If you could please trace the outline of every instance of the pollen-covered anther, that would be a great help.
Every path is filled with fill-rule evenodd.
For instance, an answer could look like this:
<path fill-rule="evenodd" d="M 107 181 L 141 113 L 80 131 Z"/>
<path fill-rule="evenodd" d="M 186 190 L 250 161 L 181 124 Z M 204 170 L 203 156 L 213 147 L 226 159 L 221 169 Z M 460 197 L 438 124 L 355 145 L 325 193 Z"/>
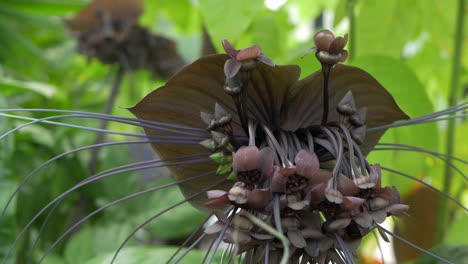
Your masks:
<path fill-rule="evenodd" d="M 343 201 L 343 196 L 338 190 L 331 188 L 326 188 L 325 191 L 325 196 L 329 202 L 335 203 L 337 204 L 341 204 Z"/>
<path fill-rule="evenodd" d="M 245 204 L 248 200 L 248 198 L 250 191 L 249 189 L 245 188 L 245 184 L 241 183 L 242 182 L 238 182 L 229 190 L 228 195 L 228 199 L 232 202 L 236 203 L 237 204 Z"/>
<path fill-rule="evenodd" d="M 369 177 L 363 176 L 359 176 L 354 179 L 354 181 L 355 185 L 361 189 L 366 189 L 373 188 L 375 187 L 375 183 L 371 181 Z"/>

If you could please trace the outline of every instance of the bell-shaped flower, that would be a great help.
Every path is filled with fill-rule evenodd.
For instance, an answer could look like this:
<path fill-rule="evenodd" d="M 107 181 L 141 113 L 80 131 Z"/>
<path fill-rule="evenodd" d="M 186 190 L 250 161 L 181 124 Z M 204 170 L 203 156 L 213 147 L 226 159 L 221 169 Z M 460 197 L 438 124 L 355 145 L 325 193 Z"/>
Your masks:
<path fill-rule="evenodd" d="M 233 154 L 233 168 L 237 179 L 247 184 L 257 184 L 262 182 L 266 179 L 271 177 L 273 172 L 273 168 L 274 156 L 272 149 L 268 147 L 264 148 L 260 150 L 255 146 L 245 146 L 247 147 L 242 147 Z"/>

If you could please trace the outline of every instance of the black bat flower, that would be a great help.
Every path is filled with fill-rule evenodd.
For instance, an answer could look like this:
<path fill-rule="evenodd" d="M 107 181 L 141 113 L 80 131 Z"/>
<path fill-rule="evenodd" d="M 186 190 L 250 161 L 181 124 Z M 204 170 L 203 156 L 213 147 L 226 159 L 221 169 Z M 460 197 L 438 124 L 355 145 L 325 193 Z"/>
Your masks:
<path fill-rule="evenodd" d="M 238 253 L 265 252 L 257 256 L 259 264 L 269 258 L 271 263 L 279 263 L 281 258 L 271 258 L 276 254 L 282 255 L 283 259 L 292 257 L 294 264 L 300 260 L 321 263 L 351 261 L 361 238 L 377 227 L 386 217 L 404 212 L 408 207 L 400 204 L 400 197 L 395 187 L 384 193 L 370 178 L 372 166 L 365 160 L 366 151 L 361 150 L 360 145 L 373 146 L 386 130 L 376 128 L 409 118 L 397 105 L 394 99 L 370 74 L 359 68 L 343 65 L 331 66 L 341 60 L 346 38 L 333 38 L 327 44 L 319 43 L 318 58 L 323 58 L 323 45 L 338 46 L 337 62 L 321 64 L 327 69 L 326 75 L 319 71 L 299 81 L 300 70 L 298 66 L 279 66 L 272 63 L 259 63 L 256 58 L 263 55 L 258 45 L 237 51 L 227 41 L 223 42 L 228 55 L 215 55 L 199 59 L 176 74 L 167 84 L 151 93 L 130 110 L 140 119 L 155 122 L 183 125 L 204 130 L 212 136 L 201 144 L 182 147 L 171 144 L 151 144 L 156 152 L 164 159 L 205 152 L 208 147 L 213 153 L 213 161 L 179 166 L 171 170 L 176 180 L 180 181 L 218 169 L 211 177 L 179 184 L 180 188 L 196 208 L 214 210 L 219 220 L 208 233 L 219 233 L 218 238 L 234 244 Z M 209 202 L 202 196 L 193 197 L 205 188 L 230 175 L 222 184 L 208 194 Z M 266 236 L 268 232 L 266 226 L 275 226 L 279 235 L 286 233 L 291 245 L 285 245 L 278 236 Z M 146 135 L 155 137 L 170 136 L 170 132 L 145 127 Z M 312 236 L 307 220 L 315 217 L 321 227 L 315 230 L 316 234 Z M 261 221 L 264 225 L 254 225 L 255 221 Z M 325 111 L 328 119 L 322 120 Z M 380 175 L 380 170 L 372 173 Z M 367 128 L 374 128 L 371 133 Z"/>

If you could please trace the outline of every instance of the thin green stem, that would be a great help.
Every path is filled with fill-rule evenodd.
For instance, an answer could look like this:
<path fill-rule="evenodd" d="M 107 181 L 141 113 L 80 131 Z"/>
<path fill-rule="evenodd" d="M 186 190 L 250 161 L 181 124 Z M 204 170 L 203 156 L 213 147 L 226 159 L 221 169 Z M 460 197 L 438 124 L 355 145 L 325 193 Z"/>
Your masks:
<path fill-rule="evenodd" d="M 282 258 L 280 264 L 287 264 L 289 259 L 290 254 L 289 249 L 289 242 L 288 238 L 266 223 L 252 214 L 244 210 L 240 213 L 246 217 L 255 224 L 269 233 L 277 238 L 282 242 L 284 250 Z"/>
<path fill-rule="evenodd" d="M 348 0 L 347 4 L 347 8 L 349 20 L 349 32 L 348 51 L 349 49 L 348 57 L 348 61 L 352 61 L 355 57 L 356 48 L 356 29 L 355 8 L 355 0 Z"/>
<path fill-rule="evenodd" d="M 458 89 L 460 81 L 463 35 L 463 30 L 465 6 L 465 0 L 459 0 L 458 7 L 456 30 L 454 38 L 454 47 L 452 72 L 451 83 L 451 87 L 448 102 L 449 106 L 456 105 L 459 93 Z M 437 233 L 437 242 L 442 242 L 450 217 L 450 211 L 448 207 L 448 202 L 446 199 L 442 199 L 440 203 L 439 218 Z M 455 120 L 451 118 L 448 122 L 446 148 L 446 154 L 452 156 L 454 155 L 455 149 Z M 446 162 L 444 175 L 443 192 L 449 193 L 451 189 L 453 176 L 453 170 Z"/>

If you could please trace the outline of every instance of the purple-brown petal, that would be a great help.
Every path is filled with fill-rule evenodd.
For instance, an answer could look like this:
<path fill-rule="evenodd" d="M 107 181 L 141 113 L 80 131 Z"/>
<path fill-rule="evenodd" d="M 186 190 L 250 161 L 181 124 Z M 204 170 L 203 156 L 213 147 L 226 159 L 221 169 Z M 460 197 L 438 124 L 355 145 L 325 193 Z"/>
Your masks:
<path fill-rule="evenodd" d="M 274 165 L 274 155 L 273 151 L 270 147 L 266 147 L 262 149 L 261 149 L 259 154 L 259 158 L 257 167 L 263 174 L 267 179 L 271 178 L 272 175 L 274 170 L 273 163 Z"/>
<path fill-rule="evenodd" d="M 233 168 L 236 172 L 243 171 L 247 171 L 257 169 L 260 157 L 260 152 L 257 147 L 253 146 L 246 146 L 248 147 L 243 147 L 239 148 L 237 152 L 233 155 Z"/>
<path fill-rule="evenodd" d="M 332 54 L 340 54 L 342 50 L 343 50 L 347 43 L 347 37 L 346 39 L 342 37 L 338 37 L 334 39 L 332 43 L 331 43 L 328 51 Z"/>
<path fill-rule="evenodd" d="M 256 44 L 255 45 L 242 49 L 238 52 L 235 58 L 239 61 L 242 61 L 250 59 L 254 59 L 258 57 L 262 52 L 260 46 Z"/>
<path fill-rule="evenodd" d="M 225 51 L 231 58 L 235 58 L 238 52 L 228 40 L 222 40 L 222 44 Z"/>
<path fill-rule="evenodd" d="M 274 67 L 275 65 L 275 63 L 269 58 L 264 54 L 262 52 L 256 59 L 261 62 L 267 65 Z"/>
<path fill-rule="evenodd" d="M 303 150 L 300 150 L 296 155 L 294 160 L 296 167 L 296 173 L 308 179 L 312 179 L 316 175 L 319 170 L 319 161 L 316 154 L 314 153 Z"/>
<path fill-rule="evenodd" d="M 224 73 L 227 78 L 231 78 L 235 76 L 239 71 L 242 65 L 242 63 L 234 59 L 228 59 L 224 65 Z"/>
<path fill-rule="evenodd" d="M 341 205 L 342 208 L 350 211 L 359 209 L 359 208 L 365 201 L 366 200 L 357 197 L 351 196 L 347 196 L 343 197 L 343 202 Z"/>
<path fill-rule="evenodd" d="M 323 51 L 328 51 L 331 44 L 335 38 L 333 33 L 331 31 L 327 30 L 321 30 L 314 35 L 314 43 L 318 50 Z"/>

